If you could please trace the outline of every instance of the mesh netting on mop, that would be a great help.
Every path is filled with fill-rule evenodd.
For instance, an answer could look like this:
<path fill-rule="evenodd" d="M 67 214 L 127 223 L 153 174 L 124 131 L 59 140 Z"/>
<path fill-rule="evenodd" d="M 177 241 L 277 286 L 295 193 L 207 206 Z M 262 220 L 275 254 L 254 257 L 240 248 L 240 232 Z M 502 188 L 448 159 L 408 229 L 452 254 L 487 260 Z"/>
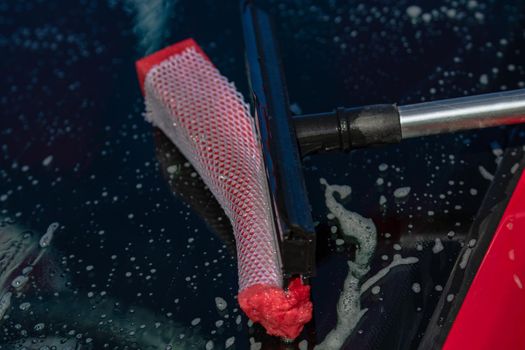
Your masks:
<path fill-rule="evenodd" d="M 263 160 L 255 130 L 254 121 L 249 112 L 249 107 L 233 84 L 224 77 L 192 39 L 188 39 L 137 61 L 137 70 L 146 105 L 146 118 L 165 133 L 191 163 L 218 201 L 231 221 L 236 241 L 239 284 L 238 300 L 243 311 L 255 322 L 260 322 L 270 334 L 293 339 L 300 333 L 304 324 L 310 320 L 313 306 L 309 300 L 309 288 L 298 279 L 293 280 L 285 291 L 278 252 L 277 237 L 273 223 Z"/>

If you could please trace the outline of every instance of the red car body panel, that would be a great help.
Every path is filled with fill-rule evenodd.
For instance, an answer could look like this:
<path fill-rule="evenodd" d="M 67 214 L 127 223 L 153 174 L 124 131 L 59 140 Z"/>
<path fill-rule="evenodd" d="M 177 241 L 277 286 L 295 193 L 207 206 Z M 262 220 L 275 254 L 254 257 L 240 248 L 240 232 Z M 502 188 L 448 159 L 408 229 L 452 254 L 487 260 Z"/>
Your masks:
<path fill-rule="evenodd" d="M 482 349 L 525 349 L 525 171 L 521 177 L 514 191 L 510 201 L 501 219 L 493 238 L 450 331 L 443 348 L 447 350 Z"/>

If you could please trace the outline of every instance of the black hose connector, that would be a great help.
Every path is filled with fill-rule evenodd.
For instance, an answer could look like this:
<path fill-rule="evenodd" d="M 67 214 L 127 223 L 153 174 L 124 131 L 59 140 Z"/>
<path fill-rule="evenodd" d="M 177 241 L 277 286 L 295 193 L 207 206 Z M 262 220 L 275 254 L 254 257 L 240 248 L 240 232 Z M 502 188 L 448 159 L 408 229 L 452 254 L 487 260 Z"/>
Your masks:
<path fill-rule="evenodd" d="M 383 144 L 398 143 L 402 138 L 399 112 L 397 106 L 383 104 L 352 108 L 339 108 L 332 112 L 299 116 L 293 118 L 296 135 L 302 156 L 318 152 L 337 151 L 348 151 L 354 149 Z"/>

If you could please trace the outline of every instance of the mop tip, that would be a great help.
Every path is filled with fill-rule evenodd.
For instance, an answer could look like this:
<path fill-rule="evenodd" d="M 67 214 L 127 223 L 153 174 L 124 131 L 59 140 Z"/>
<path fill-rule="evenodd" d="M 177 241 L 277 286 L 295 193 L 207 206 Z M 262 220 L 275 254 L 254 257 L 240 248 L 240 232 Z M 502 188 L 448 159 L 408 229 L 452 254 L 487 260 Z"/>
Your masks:
<path fill-rule="evenodd" d="M 260 284 L 253 285 L 241 291 L 238 296 L 238 300 L 242 309 L 252 321 L 260 323 L 266 330 L 268 334 L 287 339 L 295 339 L 301 332 L 305 324 L 311 320 L 312 316 L 312 304 L 309 299 L 310 291 L 310 286 L 302 284 L 301 279 L 296 277 L 289 285 L 288 289 L 285 291 L 279 287 Z"/>

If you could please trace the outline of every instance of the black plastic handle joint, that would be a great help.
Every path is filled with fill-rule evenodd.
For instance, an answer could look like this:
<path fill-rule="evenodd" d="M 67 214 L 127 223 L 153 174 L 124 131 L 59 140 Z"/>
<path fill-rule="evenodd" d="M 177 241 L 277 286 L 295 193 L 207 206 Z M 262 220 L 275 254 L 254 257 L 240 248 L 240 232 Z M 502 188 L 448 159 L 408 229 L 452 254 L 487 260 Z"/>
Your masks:
<path fill-rule="evenodd" d="M 293 118 L 297 139 L 302 156 L 316 152 L 339 151 L 344 151 L 376 145 L 394 143 L 401 141 L 402 134 L 398 109 L 396 105 L 381 104 L 352 108 L 339 108 L 332 112 L 299 116 Z"/>

